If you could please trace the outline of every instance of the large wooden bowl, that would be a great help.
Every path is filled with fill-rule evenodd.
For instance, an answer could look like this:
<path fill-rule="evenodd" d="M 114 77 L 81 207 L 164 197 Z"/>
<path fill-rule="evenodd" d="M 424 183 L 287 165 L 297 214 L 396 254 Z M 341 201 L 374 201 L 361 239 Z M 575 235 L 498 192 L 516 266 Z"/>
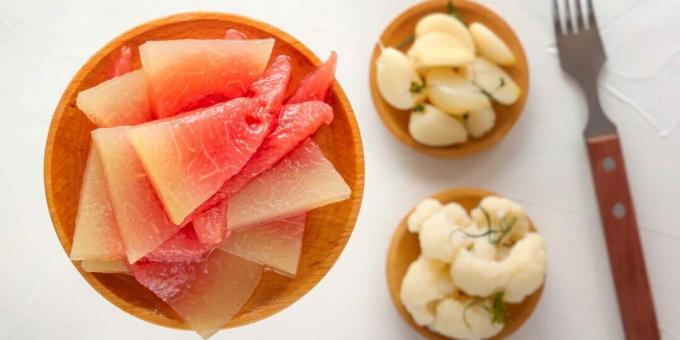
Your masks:
<path fill-rule="evenodd" d="M 421 251 L 417 234 L 409 232 L 407 228 L 407 220 L 412 211 L 410 211 L 403 219 L 394 233 L 391 242 L 388 252 L 386 268 L 387 283 L 392 301 L 401 317 L 415 330 L 420 334 L 429 339 L 438 339 L 443 340 L 447 338 L 426 328 L 417 324 L 405 308 L 400 298 L 400 293 L 402 281 L 410 264 L 420 256 Z M 508 316 L 508 321 L 503 330 L 491 339 L 505 339 L 518 329 L 532 314 L 542 296 L 543 285 L 538 290 L 529 296 L 521 304 L 506 304 L 506 309 Z M 475 208 L 484 197 L 491 196 L 496 194 L 482 189 L 468 188 L 461 188 L 444 191 L 431 196 L 444 204 L 454 202 L 463 206 L 468 212 Z M 535 231 L 535 226 L 531 223 L 530 228 Z"/>
<path fill-rule="evenodd" d="M 76 96 L 80 91 L 91 87 L 104 80 L 111 67 L 113 56 L 120 47 L 126 44 L 135 47 L 149 40 L 189 38 L 222 38 L 227 29 L 235 28 L 254 38 L 276 37 L 273 55 L 284 53 L 292 57 L 294 72 L 290 88 L 295 88 L 303 76 L 320 64 L 320 60 L 304 45 L 288 34 L 267 24 L 237 15 L 195 12 L 175 15 L 146 23 L 131 30 L 114 39 L 90 58 L 69 83 L 54 113 L 47 141 L 44 163 L 44 177 L 47 200 L 55 231 L 66 253 L 70 254 L 82 177 L 90 143 L 90 132 L 94 127 L 75 105 Z M 332 125 L 323 128 L 316 134 L 315 140 L 352 189 L 351 199 L 311 211 L 309 216 L 303 242 L 303 251 L 297 278 L 291 279 L 269 272 L 264 273 L 259 285 L 245 306 L 225 327 L 233 327 L 250 323 L 268 317 L 294 303 L 320 281 L 332 266 L 342 251 L 354 227 L 362 199 L 364 178 L 363 149 L 357 124 L 350 103 L 337 81 L 333 86 L 331 104 L 336 115 Z M 127 275 L 85 273 L 78 263 L 73 263 L 81 275 L 105 298 L 123 310 L 141 319 L 164 326 L 187 329 L 187 325 L 164 303 Z M 134 64 L 139 68 L 139 58 L 135 53 Z"/>
<path fill-rule="evenodd" d="M 486 149 L 499 142 L 511 129 L 522 113 L 529 89 L 529 70 L 525 53 L 519 40 L 509 25 L 499 16 L 488 8 L 476 2 L 468 0 L 453 0 L 453 4 L 467 23 L 479 22 L 487 26 L 499 36 L 512 50 L 516 58 L 516 62 L 514 66 L 504 68 L 516 82 L 522 91 L 518 100 L 512 106 L 505 106 L 494 103 L 493 108 L 496 113 L 496 123 L 491 131 L 480 139 L 470 138 L 466 143 L 444 147 L 434 147 L 422 145 L 414 140 L 409 133 L 408 126 L 410 112 L 393 108 L 383 99 L 378 90 L 376 76 L 376 60 L 379 56 L 381 51 L 380 42 L 385 46 L 390 46 L 394 47 L 405 41 L 414 34 L 414 28 L 419 19 L 428 14 L 439 12 L 446 13 L 447 0 L 430 0 L 418 4 L 408 9 L 393 20 L 384 31 L 375 46 L 370 63 L 370 84 L 373 101 L 377 111 L 383 122 L 388 129 L 398 140 L 420 152 L 437 157 L 460 157 L 470 155 Z M 402 51 L 406 52 L 411 44 L 400 47 Z"/>

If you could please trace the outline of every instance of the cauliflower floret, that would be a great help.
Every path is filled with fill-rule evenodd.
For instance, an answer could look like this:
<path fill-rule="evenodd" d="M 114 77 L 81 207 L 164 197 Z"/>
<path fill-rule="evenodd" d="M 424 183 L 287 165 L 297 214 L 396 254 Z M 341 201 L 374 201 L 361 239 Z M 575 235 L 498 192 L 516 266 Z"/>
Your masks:
<path fill-rule="evenodd" d="M 425 220 L 431 216 L 438 210 L 442 208 L 442 204 L 438 201 L 434 199 L 429 198 L 424 200 L 417 205 L 412 213 L 408 216 L 407 222 L 408 230 L 413 233 L 419 232 L 422 224 Z"/>
<path fill-rule="evenodd" d="M 546 270 L 546 255 L 544 242 L 543 238 L 534 232 L 528 234 L 511 248 L 509 255 L 501 263 L 508 268 L 509 274 L 508 282 L 505 287 L 504 301 L 511 303 L 518 303 L 539 288 L 543 283 Z"/>
<path fill-rule="evenodd" d="M 490 196 L 483 199 L 480 203 L 478 207 L 471 211 L 472 220 L 483 230 L 490 228 L 496 231 L 491 236 L 492 239 L 498 239 L 502 236 L 501 244 L 506 245 L 511 244 L 525 236 L 529 231 L 529 221 L 523 208 L 519 204 L 507 199 L 494 196 Z"/>
<path fill-rule="evenodd" d="M 435 322 L 429 327 L 434 331 L 451 338 L 460 339 L 483 339 L 492 337 L 500 332 L 504 326 L 502 323 L 493 323 L 491 314 L 484 308 L 489 308 L 486 302 L 469 305 L 473 300 L 464 301 L 452 298 L 447 298 L 437 305 Z"/>
<path fill-rule="evenodd" d="M 464 232 L 456 232 L 470 226 L 471 222 L 464 208 L 456 203 L 448 203 L 423 222 L 420 229 L 419 238 L 421 250 L 422 254 L 428 258 L 448 262 L 453 261 L 459 249 L 471 243 L 471 239 L 465 236 Z"/>
<path fill-rule="evenodd" d="M 411 263 L 403 280 L 400 293 L 401 300 L 406 308 L 417 324 L 423 326 L 431 324 L 434 320 L 436 303 L 445 297 L 455 293 L 455 289 L 447 272 L 448 265 L 442 262 L 430 259 L 420 256 L 417 260 Z"/>
<path fill-rule="evenodd" d="M 472 243 L 472 247 L 471 251 L 474 256 L 481 259 L 491 260 L 496 259 L 498 250 L 494 245 L 489 242 L 487 238 L 483 238 L 475 238 Z"/>
<path fill-rule="evenodd" d="M 536 233 L 530 232 L 511 247 L 507 256 L 502 260 L 497 260 L 499 248 L 493 247 L 486 238 L 479 238 L 474 241 L 473 250 L 461 249 L 451 267 L 450 272 L 454 285 L 459 289 L 469 295 L 485 297 L 497 292 L 505 291 L 503 301 L 511 303 L 519 303 L 543 284 L 546 268 L 546 258 L 544 242 L 541 236 Z M 487 248 L 492 246 L 493 250 Z"/>
<path fill-rule="evenodd" d="M 486 256 L 478 255 L 474 251 L 463 248 L 459 252 L 454 263 L 451 265 L 450 274 L 453 282 L 457 288 L 469 295 L 474 296 L 487 297 L 498 291 L 502 291 L 509 277 L 509 272 L 501 262 L 497 262 L 493 257 L 489 258 Z M 476 243 L 488 242 L 486 238 L 476 239 Z"/>

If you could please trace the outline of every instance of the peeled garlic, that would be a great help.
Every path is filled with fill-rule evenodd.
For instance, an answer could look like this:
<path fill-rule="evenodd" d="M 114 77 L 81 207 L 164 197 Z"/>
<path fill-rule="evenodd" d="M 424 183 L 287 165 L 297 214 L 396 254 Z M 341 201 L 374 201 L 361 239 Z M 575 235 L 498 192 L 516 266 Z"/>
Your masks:
<path fill-rule="evenodd" d="M 480 110 L 489 107 L 491 104 L 489 100 L 480 90 L 480 89 L 469 81 L 466 76 L 455 72 L 451 69 L 445 68 L 438 68 L 429 71 L 426 77 L 426 83 L 428 87 L 428 97 L 430 102 L 445 112 L 456 115 L 461 115 L 466 112 Z"/>
<path fill-rule="evenodd" d="M 417 68 L 443 66 L 454 67 L 467 64 L 474 59 L 474 55 L 460 40 L 453 36 L 442 32 L 429 32 L 417 37 L 413 45 L 407 53 L 408 57 Z"/>
<path fill-rule="evenodd" d="M 511 65 L 515 63 L 515 56 L 505 42 L 499 38 L 496 34 L 483 24 L 479 23 L 473 23 L 469 26 L 469 30 L 477 47 L 479 55 L 497 64 L 505 66 Z"/>
<path fill-rule="evenodd" d="M 420 19 L 416 25 L 415 30 L 415 35 L 418 37 L 429 32 L 440 32 L 448 34 L 456 38 L 461 42 L 474 54 L 475 52 L 475 44 L 466 26 L 459 20 L 447 14 L 441 13 L 433 13 L 435 14 L 430 14 Z"/>
<path fill-rule="evenodd" d="M 500 67 L 483 58 L 476 58 L 469 66 L 473 83 L 478 86 L 490 95 L 495 100 L 504 105 L 511 105 L 520 97 L 521 90 L 511 77 Z"/>
<path fill-rule="evenodd" d="M 467 141 L 467 131 L 464 126 L 459 120 L 444 113 L 432 105 L 424 104 L 424 108 L 422 112 L 412 111 L 409 123 L 409 131 L 412 137 L 418 142 L 424 145 L 433 146 L 445 146 L 460 143 Z"/>
<path fill-rule="evenodd" d="M 425 93 L 424 88 L 418 93 L 412 93 L 410 90 L 412 82 L 421 86 L 423 82 L 416 72 L 408 58 L 402 52 L 390 47 L 383 49 L 376 62 L 377 76 L 377 83 L 380 94 L 390 105 L 398 109 L 405 110 L 410 109 L 425 98 Z"/>
<path fill-rule="evenodd" d="M 475 111 L 471 111 L 464 122 L 467 129 L 469 133 L 472 137 L 477 138 L 481 137 L 485 134 L 492 129 L 495 123 L 495 113 L 492 107 L 488 107 L 483 109 Z"/>

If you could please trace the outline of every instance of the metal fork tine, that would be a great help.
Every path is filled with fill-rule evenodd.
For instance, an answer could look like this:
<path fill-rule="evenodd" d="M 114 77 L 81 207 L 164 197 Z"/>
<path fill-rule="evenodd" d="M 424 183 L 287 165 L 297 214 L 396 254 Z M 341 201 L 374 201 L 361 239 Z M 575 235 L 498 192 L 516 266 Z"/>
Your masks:
<path fill-rule="evenodd" d="M 581 5 L 581 1 L 579 0 L 573 0 L 575 1 L 574 5 L 574 9 L 575 23 L 576 21 L 575 27 L 579 32 L 584 31 L 585 31 L 585 19 L 582 14 Z"/>
<path fill-rule="evenodd" d="M 559 5 L 558 0 L 552 0 L 553 23 L 554 25 L 555 33 L 557 34 L 561 34 L 562 32 L 562 28 L 559 11 Z"/>
<path fill-rule="evenodd" d="M 575 29 L 573 28 L 571 11 L 570 0 L 565 0 L 565 8 L 566 6 L 565 13 L 566 29 L 567 33 L 571 33 L 575 32 Z"/>
<path fill-rule="evenodd" d="M 597 23 L 593 6 L 593 4 L 592 0 L 587 0 L 588 14 L 589 26 L 592 28 L 597 29 Z"/>

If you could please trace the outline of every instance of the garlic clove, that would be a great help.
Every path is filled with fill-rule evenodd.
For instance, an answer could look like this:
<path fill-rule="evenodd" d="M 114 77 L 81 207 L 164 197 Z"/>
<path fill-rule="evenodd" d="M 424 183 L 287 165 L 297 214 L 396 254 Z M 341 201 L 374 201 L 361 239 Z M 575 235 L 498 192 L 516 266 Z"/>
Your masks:
<path fill-rule="evenodd" d="M 390 47 L 382 50 L 381 54 L 376 61 L 377 79 L 378 90 L 383 98 L 392 106 L 401 110 L 407 110 L 412 108 L 424 99 L 426 95 L 424 88 L 418 93 L 411 92 L 411 83 L 420 85 L 424 84 L 416 72 L 408 58 L 401 52 L 396 49 Z"/>
<path fill-rule="evenodd" d="M 446 146 L 466 142 L 468 137 L 467 131 L 462 123 L 457 119 L 441 111 L 432 105 L 424 104 L 422 112 L 414 111 L 411 114 L 408 128 L 411 135 L 416 141 L 424 145 L 431 146 Z"/>
<path fill-rule="evenodd" d="M 514 64 L 516 60 L 514 54 L 504 41 L 500 39 L 497 35 L 486 26 L 480 23 L 473 23 L 469 26 L 469 30 L 477 47 L 479 55 L 497 64 L 505 66 Z"/>
<path fill-rule="evenodd" d="M 475 138 L 479 138 L 483 136 L 489 132 L 493 127 L 495 123 L 496 116 L 494 111 L 492 107 L 488 107 L 483 109 L 469 112 L 464 122 L 467 129 L 470 135 Z"/>
<path fill-rule="evenodd" d="M 416 37 L 419 37 L 426 33 L 433 32 L 439 32 L 448 34 L 456 38 L 467 47 L 470 52 L 474 54 L 476 53 L 474 42 L 470 33 L 465 25 L 459 20 L 447 14 L 441 13 L 433 13 L 421 18 L 416 25 L 415 32 Z"/>
<path fill-rule="evenodd" d="M 465 65 L 474 60 L 474 54 L 457 38 L 448 34 L 440 32 L 429 32 L 417 37 L 413 45 L 407 53 L 408 57 L 417 68 L 430 67 L 453 67 Z"/>
<path fill-rule="evenodd" d="M 521 93 L 521 89 L 519 87 L 505 70 L 483 58 L 476 58 L 469 66 L 473 83 L 478 86 L 491 96 L 495 100 L 501 104 L 506 105 L 511 105 L 517 101 Z"/>
<path fill-rule="evenodd" d="M 487 96 L 482 93 L 479 88 L 470 82 L 466 76 L 455 72 L 451 69 L 443 68 L 438 68 L 429 71 L 426 77 L 426 83 L 428 87 L 428 97 L 431 103 L 447 113 L 460 116 L 469 111 L 476 111 L 492 106 Z"/>

